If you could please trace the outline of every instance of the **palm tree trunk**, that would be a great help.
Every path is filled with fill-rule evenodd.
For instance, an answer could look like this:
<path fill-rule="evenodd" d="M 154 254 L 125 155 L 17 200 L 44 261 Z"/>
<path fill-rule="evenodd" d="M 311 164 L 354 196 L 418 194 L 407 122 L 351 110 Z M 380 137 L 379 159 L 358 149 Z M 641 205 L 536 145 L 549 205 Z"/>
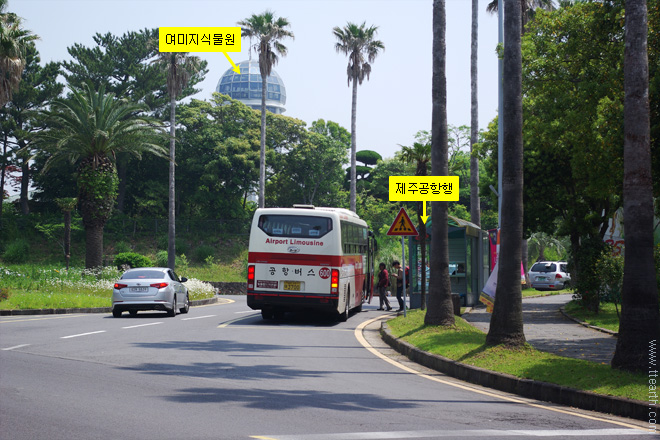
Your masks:
<path fill-rule="evenodd" d="M 267 85 L 267 74 L 266 76 L 263 71 L 261 73 L 262 83 L 261 112 L 261 126 L 260 155 L 260 173 L 259 196 L 259 207 L 261 208 L 265 207 L 265 162 L 266 126 L 266 107 Z"/>
<path fill-rule="evenodd" d="M 521 246 L 522 244 L 521 251 L 522 258 L 524 277 L 525 275 L 525 289 L 529 288 L 530 284 L 528 274 L 528 261 L 529 257 L 528 252 L 528 239 L 522 239 Z"/>
<path fill-rule="evenodd" d="M 433 56 L 432 93 L 432 175 L 443 176 L 448 175 L 448 158 L 447 154 L 448 144 L 447 116 L 446 61 L 446 17 L 444 0 L 433 0 Z M 432 230 L 430 264 L 430 282 L 427 311 L 425 315 L 425 325 L 455 325 L 451 292 L 451 286 L 448 267 L 449 263 L 448 244 L 448 202 L 442 202 L 432 202 Z"/>
<path fill-rule="evenodd" d="M 351 123 L 351 160 L 350 183 L 350 210 L 356 213 L 356 119 L 357 97 L 358 80 L 356 76 L 353 79 L 352 100 Z"/>
<path fill-rule="evenodd" d="M 129 159 L 124 155 L 120 155 L 116 162 L 117 166 L 117 170 L 119 181 L 117 200 L 117 210 L 123 213 L 125 204 L 127 185 L 127 174 Z"/>
<path fill-rule="evenodd" d="M 103 265 L 103 230 L 104 224 L 101 222 L 93 222 L 93 223 L 85 225 L 86 239 L 86 268 L 90 269 L 104 266 Z"/>
<path fill-rule="evenodd" d="M 471 222 L 481 227 L 480 195 L 479 197 L 479 162 L 477 157 L 473 155 L 473 147 L 478 141 L 478 134 L 479 130 L 478 121 L 478 71 L 477 67 L 478 55 L 478 0 L 472 0 L 472 19 L 471 42 L 471 116 L 470 163 L 470 200 Z"/>
<path fill-rule="evenodd" d="M 624 180 L 623 192 L 625 220 L 624 224 L 625 238 L 624 275 L 622 291 L 622 306 L 619 335 L 615 353 L 612 363 L 613 367 L 632 371 L 647 372 L 652 366 L 649 359 L 652 344 L 657 345 L 660 334 L 660 321 L 658 307 L 657 282 L 654 268 L 653 245 L 653 203 L 650 143 L 649 80 L 647 41 L 647 0 L 627 0 L 625 6 L 624 103 Z"/>
<path fill-rule="evenodd" d="M 426 224 L 422 221 L 420 216 L 419 231 L 421 255 L 421 268 L 420 272 L 421 280 L 421 310 L 426 310 L 426 265 L 426 261 L 427 257 L 426 252 L 426 239 L 427 233 L 426 228 Z M 422 207 L 419 211 L 420 215 L 424 212 Z M 427 203 L 425 201 L 421 201 L 419 205 Z"/>
<path fill-rule="evenodd" d="M 65 210 L 64 213 L 64 249 L 65 255 L 66 269 L 68 272 L 70 263 L 71 231 L 71 211 Z"/>
<path fill-rule="evenodd" d="M 519 346 L 525 343 L 523 328 L 521 279 L 520 280 L 523 210 L 523 170 L 522 165 L 523 153 L 522 130 L 522 68 L 520 27 L 521 21 L 520 0 L 505 0 L 505 13 L 504 32 L 505 32 L 503 86 L 504 95 L 503 122 L 503 141 L 502 188 L 501 236 L 500 253 L 498 259 L 498 280 L 494 307 L 486 342 L 489 345 L 505 344 L 509 346 Z"/>
<path fill-rule="evenodd" d="M 2 228 L 2 223 L 1 221 L 3 208 L 4 196 L 4 190 L 5 178 L 7 163 L 7 154 L 8 136 L 5 131 L 3 141 L 3 146 L 2 165 L 0 168 L 0 231 Z"/>
<path fill-rule="evenodd" d="M 176 217 L 175 208 L 175 122 L 176 96 L 172 93 L 170 105 L 170 153 L 169 176 L 169 188 L 168 225 L 168 267 L 173 270 L 175 269 L 175 257 L 176 253 L 175 244 L 176 233 L 175 222 Z"/>

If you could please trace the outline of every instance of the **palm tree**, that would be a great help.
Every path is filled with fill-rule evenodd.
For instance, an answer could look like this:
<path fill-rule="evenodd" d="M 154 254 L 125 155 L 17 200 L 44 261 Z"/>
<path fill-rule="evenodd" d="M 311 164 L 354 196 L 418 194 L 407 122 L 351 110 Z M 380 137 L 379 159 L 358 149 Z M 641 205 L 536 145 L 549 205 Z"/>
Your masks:
<path fill-rule="evenodd" d="M 478 57 L 478 0 L 472 0 L 472 17 L 471 40 L 471 125 L 470 148 L 470 202 L 471 222 L 481 227 L 481 218 L 479 188 L 479 161 L 474 150 L 474 146 L 478 141 L 479 126 L 478 125 L 478 71 L 477 67 Z"/>
<path fill-rule="evenodd" d="M 175 224 L 175 132 L 176 120 L 175 118 L 177 97 L 181 94 L 191 77 L 197 72 L 202 69 L 202 63 L 198 56 L 190 56 L 184 52 L 159 52 L 158 56 L 153 62 L 162 66 L 167 72 L 167 90 L 170 97 L 170 126 L 169 163 L 168 228 L 168 268 L 175 269 L 175 239 L 176 235 Z"/>
<path fill-rule="evenodd" d="M 4 12 L 7 5 L 7 0 L 0 0 L 0 107 L 4 107 L 5 104 L 11 100 L 13 91 L 17 88 L 20 82 L 25 63 L 26 48 L 28 43 L 40 38 L 27 30 L 21 28 L 22 20 L 14 14 Z"/>
<path fill-rule="evenodd" d="M 522 111 L 522 66 L 520 25 L 521 21 L 521 9 L 517 7 L 521 0 L 505 0 L 504 41 L 504 53 L 503 90 L 504 94 L 503 119 L 503 143 L 502 186 L 501 190 L 502 198 L 501 227 L 500 234 L 501 242 L 498 260 L 498 281 L 496 289 L 496 298 L 486 343 L 490 345 L 504 344 L 511 346 L 518 346 L 525 343 L 522 314 L 522 292 L 520 276 L 523 215 L 523 172 Z"/>
<path fill-rule="evenodd" d="M 448 176 L 448 139 L 447 116 L 446 61 L 446 16 L 444 0 L 434 0 L 433 4 L 432 93 L 432 139 L 431 143 L 432 169 L 431 175 L 442 176 Z M 430 265 L 430 272 L 431 276 L 429 290 L 428 307 L 425 317 L 425 324 L 449 326 L 455 323 L 451 293 L 451 286 L 449 274 L 448 227 L 448 201 L 432 202 L 432 231 Z"/>
<path fill-rule="evenodd" d="M 344 28 L 334 27 L 332 32 L 337 39 L 335 48 L 338 53 L 343 53 L 348 56 L 347 77 L 349 86 L 353 81 L 352 98 L 351 125 L 351 167 L 350 190 L 350 210 L 356 212 L 356 120 L 357 90 L 358 84 L 362 84 L 365 77 L 369 80 L 371 65 L 381 50 L 384 50 L 384 44 L 379 40 L 374 40 L 378 27 L 374 26 L 367 27 L 365 22 L 359 25 L 349 22 Z"/>
<path fill-rule="evenodd" d="M 40 148 L 51 154 L 45 165 L 44 173 L 56 165 L 58 161 L 67 160 L 77 165 L 78 200 L 86 233 L 86 268 L 94 268 L 102 265 L 103 247 L 103 228 L 112 212 L 116 196 L 118 179 L 115 163 L 116 155 L 123 152 L 130 153 L 138 157 L 145 152 L 165 157 L 165 150 L 159 143 L 163 140 L 159 121 L 138 114 L 146 108 L 139 105 L 116 99 L 113 93 L 106 94 L 103 85 L 96 92 L 89 83 L 80 90 L 71 87 L 71 96 L 66 99 L 58 99 L 51 102 L 51 111 L 43 111 L 48 129 L 38 134 L 36 141 Z"/>
<path fill-rule="evenodd" d="M 528 245 L 533 255 L 537 255 L 536 261 L 546 261 L 545 250 L 548 249 L 554 249 L 560 258 L 566 253 L 566 246 L 562 241 L 554 237 L 543 232 L 536 232 L 531 234 L 530 238 L 528 240 Z"/>
<path fill-rule="evenodd" d="M 657 285 L 654 267 L 653 244 L 653 186 L 651 166 L 649 94 L 649 74 L 647 44 L 648 21 L 646 0 L 625 0 L 624 101 L 624 184 L 623 188 L 625 245 L 624 270 L 620 327 L 615 354 L 612 363 L 612 367 L 645 373 L 652 366 L 649 362 L 650 348 L 653 343 L 657 344 L 660 331 Z"/>
<path fill-rule="evenodd" d="M 533 20 L 536 9 L 540 8 L 549 11 L 556 9 L 555 5 L 556 1 L 554 0 L 520 0 L 521 18 L 521 33 L 524 33 L 524 29 L 528 22 Z M 487 12 L 494 14 L 498 12 L 498 0 L 492 0 L 487 6 Z"/>
<path fill-rule="evenodd" d="M 414 163 L 416 166 L 416 176 L 428 176 L 428 166 L 431 161 L 431 143 L 427 143 L 415 142 L 412 147 L 405 146 L 401 146 L 402 150 L 401 158 L 408 163 Z M 421 308 L 423 311 L 426 307 L 426 256 L 426 219 L 422 219 L 423 209 L 422 203 L 426 201 L 418 202 L 418 218 L 419 216 L 418 228 L 421 246 Z"/>
<path fill-rule="evenodd" d="M 259 15 L 254 14 L 250 17 L 237 23 L 241 27 L 242 37 L 256 38 L 257 42 L 253 46 L 259 55 L 259 65 L 262 84 L 261 111 L 260 170 L 259 195 L 259 207 L 265 207 L 265 155 L 266 133 L 266 113 L 267 79 L 270 75 L 273 67 L 279 61 L 278 54 L 286 57 L 288 50 L 280 41 L 285 38 L 294 38 L 294 34 L 288 29 L 290 25 L 289 21 L 282 17 L 276 18 L 272 11 L 266 10 L 263 14 Z"/>

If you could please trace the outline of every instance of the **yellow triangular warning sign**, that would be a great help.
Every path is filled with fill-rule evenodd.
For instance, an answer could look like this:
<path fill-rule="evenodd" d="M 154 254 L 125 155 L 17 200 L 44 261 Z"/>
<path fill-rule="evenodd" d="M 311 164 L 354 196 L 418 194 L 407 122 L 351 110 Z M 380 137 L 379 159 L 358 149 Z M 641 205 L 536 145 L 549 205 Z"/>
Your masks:
<path fill-rule="evenodd" d="M 404 208 L 401 208 L 393 223 L 389 229 L 387 233 L 388 236 L 417 236 L 418 232 L 407 214 Z"/>

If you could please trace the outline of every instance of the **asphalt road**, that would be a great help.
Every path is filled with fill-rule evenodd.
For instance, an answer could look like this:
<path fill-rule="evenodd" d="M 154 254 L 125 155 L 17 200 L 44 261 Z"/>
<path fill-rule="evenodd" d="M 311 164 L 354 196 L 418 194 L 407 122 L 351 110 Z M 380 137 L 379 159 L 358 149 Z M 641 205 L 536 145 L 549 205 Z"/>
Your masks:
<path fill-rule="evenodd" d="M 457 381 L 415 365 L 384 347 L 378 336 L 379 317 L 387 316 L 370 305 L 344 323 L 308 315 L 289 315 L 282 321 L 266 321 L 245 305 L 245 297 L 228 297 L 224 304 L 191 308 L 190 313 L 170 318 L 160 313 L 141 313 L 134 317 L 113 318 L 108 314 L 0 317 L 0 439 L 266 439 L 287 440 L 344 439 L 479 438 L 649 438 L 648 424 L 524 399 Z"/>

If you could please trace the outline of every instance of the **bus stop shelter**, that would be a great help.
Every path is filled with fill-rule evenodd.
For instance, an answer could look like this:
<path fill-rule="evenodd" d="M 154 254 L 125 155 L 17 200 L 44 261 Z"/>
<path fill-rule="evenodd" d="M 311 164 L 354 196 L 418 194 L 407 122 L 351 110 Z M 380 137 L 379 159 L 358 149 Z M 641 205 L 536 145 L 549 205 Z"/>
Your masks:
<path fill-rule="evenodd" d="M 448 221 L 449 272 L 452 292 L 460 296 L 462 306 L 475 306 L 479 301 L 480 293 L 488 278 L 490 262 L 488 233 L 469 221 L 463 220 L 450 215 Z M 419 237 L 409 237 L 408 252 L 411 277 L 410 304 L 411 308 L 421 308 L 421 241 Z M 427 235 L 426 244 L 426 294 L 429 290 L 430 270 L 429 266 L 432 232 L 432 219 L 426 222 Z"/>

